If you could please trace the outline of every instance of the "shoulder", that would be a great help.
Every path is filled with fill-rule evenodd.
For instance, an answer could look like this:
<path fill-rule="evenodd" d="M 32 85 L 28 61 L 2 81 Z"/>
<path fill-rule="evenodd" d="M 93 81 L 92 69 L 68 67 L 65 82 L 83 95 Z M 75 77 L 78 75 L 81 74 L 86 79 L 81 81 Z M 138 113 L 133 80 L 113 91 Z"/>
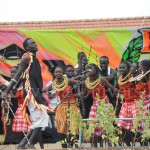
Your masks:
<path fill-rule="evenodd" d="M 22 56 L 21 61 L 29 61 L 31 58 L 30 54 L 26 53 Z"/>

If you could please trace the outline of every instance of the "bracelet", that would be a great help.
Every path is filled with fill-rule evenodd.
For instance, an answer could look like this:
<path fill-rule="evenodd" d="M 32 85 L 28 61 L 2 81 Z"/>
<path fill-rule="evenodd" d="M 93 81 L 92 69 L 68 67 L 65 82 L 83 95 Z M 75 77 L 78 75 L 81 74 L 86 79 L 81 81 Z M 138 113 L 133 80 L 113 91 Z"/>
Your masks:
<path fill-rule="evenodd" d="M 13 78 L 10 80 L 16 83 L 18 83 L 17 80 L 16 80 Z"/>

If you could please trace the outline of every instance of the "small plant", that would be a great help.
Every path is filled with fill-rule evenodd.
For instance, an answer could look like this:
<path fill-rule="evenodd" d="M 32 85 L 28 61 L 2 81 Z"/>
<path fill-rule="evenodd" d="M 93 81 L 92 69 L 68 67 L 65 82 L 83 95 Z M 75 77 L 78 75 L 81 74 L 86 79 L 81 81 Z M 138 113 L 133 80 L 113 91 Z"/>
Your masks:
<path fill-rule="evenodd" d="M 76 124 L 75 123 L 74 129 L 71 129 L 71 132 L 73 132 L 79 127 L 79 123 L 80 124 L 83 134 L 83 140 L 87 142 L 89 142 L 93 136 L 94 135 L 94 131 L 96 127 L 101 128 L 102 128 L 102 138 L 107 140 L 111 143 L 115 143 L 115 145 L 118 141 L 119 137 L 119 135 L 123 133 L 122 132 L 116 125 L 118 121 L 117 117 L 116 119 L 115 111 L 112 105 L 111 104 L 107 104 L 105 103 L 105 99 L 101 100 L 100 99 L 98 93 L 97 96 L 96 94 L 97 98 L 98 105 L 97 114 L 96 118 L 91 121 L 83 122 L 81 116 L 76 114 L 73 112 L 70 113 L 74 113 L 75 120 Z"/>

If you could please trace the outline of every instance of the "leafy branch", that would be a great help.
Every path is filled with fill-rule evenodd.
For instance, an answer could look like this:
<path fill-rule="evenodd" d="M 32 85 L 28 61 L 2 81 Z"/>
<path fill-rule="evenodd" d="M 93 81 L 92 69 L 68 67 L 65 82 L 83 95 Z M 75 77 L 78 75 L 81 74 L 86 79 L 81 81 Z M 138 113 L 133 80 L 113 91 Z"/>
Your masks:
<path fill-rule="evenodd" d="M 137 62 L 138 61 L 140 57 L 140 53 L 143 45 L 143 38 L 144 37 L 140 36 L 136 38 L 132 40 L 131 40 L 127 48 L 124 52 L 122 56 L 122 61 L 125 61 L 130 60 L 134 62 Z"/>

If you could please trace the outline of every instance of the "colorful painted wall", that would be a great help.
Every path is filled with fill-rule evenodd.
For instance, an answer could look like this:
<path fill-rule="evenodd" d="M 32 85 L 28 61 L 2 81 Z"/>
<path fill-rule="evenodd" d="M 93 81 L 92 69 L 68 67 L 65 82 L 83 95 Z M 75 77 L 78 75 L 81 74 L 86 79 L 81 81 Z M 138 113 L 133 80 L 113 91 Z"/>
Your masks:
<path fill-rule="evenodd" d="M 99 63 L 100 56 L 105 55 L 109 57 L 110 61 L 110 66 L 117 68 L 121 60 L 129 60 L 138 61 L 144 59 L 149 59 L 150 57 L 149 52 L 150 54 L 150 28 L 139 29 L 135 28 L 109 28 L 111 29 L 106 29 L 72 30 L 71 29 L 65 30 L 27 30 L 23 29 L 13 30 L 0 30 L 0 51 L 2 51 L 0 54 L 1 59 L 0 63 L 0 74 L 4 75 L 9 76 L 9 72 L 11 67 L 17 64 L 20 60 L 9 60 L 3 57 L 6 53 L 9 53 L 10 49 L 8 51 L 7 49 L 10 45 L 14 44 L 18 47 L 23 50 L 22 44 L 25 39 L 29 37 L 33 38 L 37 43 L 39 50 L 37 56 L 40 60 L 43 72 L 42 71 L 44 81 L 47 82 L 51 77 L 50 72 L 49 74 L 48 68 L 42 60 L 63 60 L 67 64 L 71 64 L 75 66 L 77 63 L 77 53 L 83 50 L 89 58 L 89 62 Z M 17 47 L 16 49 L 16 56 L 17 54 Z M 90 51 L 91 48 L 91 53 Z"/>

